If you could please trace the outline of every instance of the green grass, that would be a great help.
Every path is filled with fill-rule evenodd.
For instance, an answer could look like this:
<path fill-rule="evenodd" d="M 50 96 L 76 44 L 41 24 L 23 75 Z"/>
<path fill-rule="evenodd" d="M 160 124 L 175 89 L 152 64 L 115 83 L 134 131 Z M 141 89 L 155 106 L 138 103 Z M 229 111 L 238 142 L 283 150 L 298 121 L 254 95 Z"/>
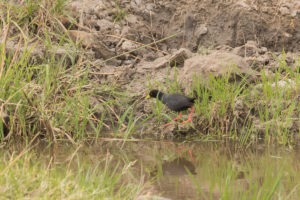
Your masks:
<path fill-rule="evenodd" d="M 115 7 L 112 19 L 113 19 L 114 22 L 118 22 L 124 19 L 127 14 L 126 10 L 121 8 L 120 5 L 120 3 L 116 1 L 115 2 Z"/>
<path fill-rule="evenodd" d="M 2 152 L 0 156 L 1 157 L 0 166 L 0 198 L 3 199 L 87 199 L 131 199 L 138 195 L 143 186 L 138 183 L 128 179 L 127 175 L 131 169 L 131 163 L 124 163 L 120 161 L 113 161 L 112 156 L 106 156 L 92 165 L 88 160 L 80 160 L 76 159 L 76 154 L 74 160 L 67 161 L 62 161 L 62 164 L 54 164 L 52 159 L 48 162 L 35 152 L 30 151 L 22 154 L 11 154 Z"/>
<path fill-rule="evenodd" d="M 186 95 L 197 98 L 195 105 L 194 126 L 196 137 L 209 136 L 221 137 L 224 136 L 239 140 L 243 144 L 248 144 L 262 137 L 268 145 L 273 142 L 283 144 L 293 143 L 294 136 L 299 134 L 299 113 L 300 109 L 299 96 L 300 81 L 299 68 L 298 64 L 294 70 L 285 64 L 284 51 L 283 56 L 277 59 L 280 64 L 278 69 L 274 70 L 274 77 L 267 75 L 264 66 L 260 72 L 260 76 L 255 83 L 248 81 L 248 76 L 238 75 L 242 78 L 235 78 L 229 73 L 217 78 L 212 76 L 204 78 L 194 77 L 193 85 L 184 87 L 192 87 L 191 91 L 195 92 Z M 171 93 L 175 92 L 182 93 L 176 71 L 172 77 L 167 78 L 165 83 L 158 82 L 149 80 L 148 89 L 158 88 L 165 92 Z M 157 122 L 161 123 L 171 119 L 173 114 L 167 110 L 163 110 L 164 106 L 157 100 L 153 107 L 153 111 L 156 117 Z M 177 70 L 175 66 L 170 70 Z"/>

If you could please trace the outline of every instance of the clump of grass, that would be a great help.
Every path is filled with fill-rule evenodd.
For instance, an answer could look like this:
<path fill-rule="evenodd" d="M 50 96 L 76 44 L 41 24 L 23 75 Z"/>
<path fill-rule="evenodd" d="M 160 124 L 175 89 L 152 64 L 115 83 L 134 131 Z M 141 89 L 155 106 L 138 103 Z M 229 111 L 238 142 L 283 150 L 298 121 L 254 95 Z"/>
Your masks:
<path fill-rule="evenodd" d="M 120 3 L 116 1 L 115 4 L 115 10 L 113 16 L 113 20 L 114 22 L 118 22 L 124 19 L 126 15 L 127 15 L 126 10 L 125 10 L 120 7 Z"/>
<path fill-rule="evenodd" d="M 1 44 L 1 54 L 0 58 L 1 68 L 0 81 L 1 85 L 0 88 L 1 109 L 6 111 L 11 116 L 10 125 L 10 135 L 19 135 L 28 136 L 40 133 L 45 134 L 55 140 L 59 137 L 66 137 L 74 136 L 75 139 L 85 135 L 87 123 L 90 116 L 88 97 L 91 93 L 86 90 L 89 88 L 88 78 L 88 68 L 82 65 L 79 58 L 79 52 L 73 42 L 66 37 L 66 33 L 60 27 L 56 20 L 56 16 L 59 16 L 64 6 L 64 1 L 59 0 L 55 1 L 26 1 L 25 5 L 11 4 L 7 2 L 1 1 L 1 6 L 7 8 L 1 10 L 6 12 L 1 16 L 3 31 L 3 38 L 4 43 Z M 7 44 L 11 41 L 19 45 L 12 47 Z M 57 53 L 58 49 L 65 51 L 64 56 Z"/>
<path fill-rule="evenodd" d="M 220 77 L 209 76 L 204 78 L 195 76 L 191 90 L 193 93 L 187 95 L 196 97 L 194 121 L 197 135 L 201 137 L 204 134 L 214 136 L 221 136 L 225 135 L 231 138 L 239 139 L 242 144 L 246 144 L 252 139 L 264 138 L 266 143 L 276 140 L 277 143 L 287 144 L 293 140 L 293 136 L 299 133 L 299 94 L 298 96 L 300 78 L 299 73 L 299 65 L 293 71 L 290 67 L 286 65 L 284 57 L 278 58 L 279 68 L 274 71 L 274 77 L 267 76 L 264 69 L 260 72 L 262 77 L 257 79 L 256 83 L 248 82 L 248 76 L 244 75 L 233 75 L 228 73 Z M 182 93 L 180 84 L 177 78 L 177 72 L 175 72 L 173 77 L 167 79 L 166 83 L 155 82 L 155 87 L 153 83 L 149 84 L 149 90 L 153 88 L 160 88 L 164 91 Z M 166 118 L 172 119 L 162 109 L 162 104 L 157 100 L 157 104 L 153 106 L 154 113 L 159 123 Z M 172 69 L 176 70 L 176 66 Z"/>

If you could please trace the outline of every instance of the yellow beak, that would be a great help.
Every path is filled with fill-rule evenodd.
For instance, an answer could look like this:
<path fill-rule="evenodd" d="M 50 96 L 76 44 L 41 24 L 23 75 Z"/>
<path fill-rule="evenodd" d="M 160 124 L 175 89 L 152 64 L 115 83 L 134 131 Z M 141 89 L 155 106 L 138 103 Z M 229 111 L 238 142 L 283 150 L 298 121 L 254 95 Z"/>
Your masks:
<path fill-rule="evenodd" d="M 150 95 L 147 95 L 145 99 L 147 99 L 151 98 Z"/>

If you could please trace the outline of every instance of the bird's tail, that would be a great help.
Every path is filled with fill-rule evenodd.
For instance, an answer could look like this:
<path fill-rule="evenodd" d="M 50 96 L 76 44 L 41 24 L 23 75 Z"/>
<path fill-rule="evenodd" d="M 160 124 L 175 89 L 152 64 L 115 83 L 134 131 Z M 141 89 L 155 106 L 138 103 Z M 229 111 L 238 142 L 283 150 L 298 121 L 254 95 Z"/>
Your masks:
<path fill-rule="evenodd" d="M 194 98 L 193 96 L 192 100 L 193 98 L 192 102 L 193 102 L 197 99 L 199 99 L 199 101 L 202 101 L 203 97 L 204 96 L 198 95 L 198 94 L 195 90 L 193 93 Z M 208 98 L 210 101 L 212 98 L 212 96 L 209 90 L 207 88 Z"/>
<path fill-rule="evenodd" d="M 192 97 L 194 98 L 191 98 L 191 102 L 194 103 L 197 98 L 196 97 Z"/>

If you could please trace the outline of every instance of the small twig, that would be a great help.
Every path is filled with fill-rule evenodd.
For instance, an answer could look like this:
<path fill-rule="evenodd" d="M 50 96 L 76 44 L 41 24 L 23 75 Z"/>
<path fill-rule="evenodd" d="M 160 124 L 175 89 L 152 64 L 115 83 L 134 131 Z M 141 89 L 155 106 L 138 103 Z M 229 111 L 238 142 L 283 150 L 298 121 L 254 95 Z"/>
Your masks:
<path fill-rule="evenodd" d="M 78 151 L 82 146 L 83 145 L 79 145 L 73 153 L 69 159 L 66 160 L 69 160 L 68 167 L 67 168 L 69 169 L 72 161 Z"/>
<path fill-rule="evenodd" d="M 45 171 L 49 171 L 51 165 L 53 161 L 53 157 L 51 157 L 47 167 L 47 170 Z"/>
<path fill-rule="evenodd" d="M 107 73 L 93 72 L 89 72 L 90 74 L 99 75 L 115 75 L 115 73 Z"/>
<path fill-rule="evenodd" d="M 152 17 L 152 13 L 150 10 L 150 27 L 151 35 L 152 39 L 155 43 L 156 48 L 158 49 L 158 47 L 156 43 L 156 41 L 154 37 L 153 33 L 152 29 L 153 31 L 153 26 Z"/>
<path fill-rule="evenodd" d="M 123 40 L 129 41 L 136 44 L 140 45 L 144 45 L 144 44 L 139 42 L 128 39 L 118 35 L 114 35 L 108 34 L 106 36 L 117 38 Z M 169 53 L 159 49 L 157 48 L 159 47 L 155 48 L 150 46 L 147 47 L 149 48 L 156 51 L 161 52 L 165 54 L 169 54 Z M 154 43 L 157 47 L 155 39 L 154 39 L 152 35 L 152 39 L 154 40 Z"/>
<path fill-rule="evenodd" d="M 8 70 L 10 68 L 12 64 L 14 64 L 19 54 L 20 48 L 21 50 L 22 38 L 20 37 L 17 47 L 16 52 L 15 50 L 14 55 L 10 63 L 10 67 L 9 65 Z"/>
<path fill-rule="evenodd" d="M 62 28 L 66 35 L 68 32 L 68 31 L 61 22 L 60 20 L 55 17 L 53 17 L 57 22 L 61 28 Z"/>
<path fill-rule="evenodd" d="M 72 144 L 76 145 L 76 143 L 72 138 L 67 132 L 63 131 L 64 135 L 66 135 L 66 137 L 70 140 Z"/>

